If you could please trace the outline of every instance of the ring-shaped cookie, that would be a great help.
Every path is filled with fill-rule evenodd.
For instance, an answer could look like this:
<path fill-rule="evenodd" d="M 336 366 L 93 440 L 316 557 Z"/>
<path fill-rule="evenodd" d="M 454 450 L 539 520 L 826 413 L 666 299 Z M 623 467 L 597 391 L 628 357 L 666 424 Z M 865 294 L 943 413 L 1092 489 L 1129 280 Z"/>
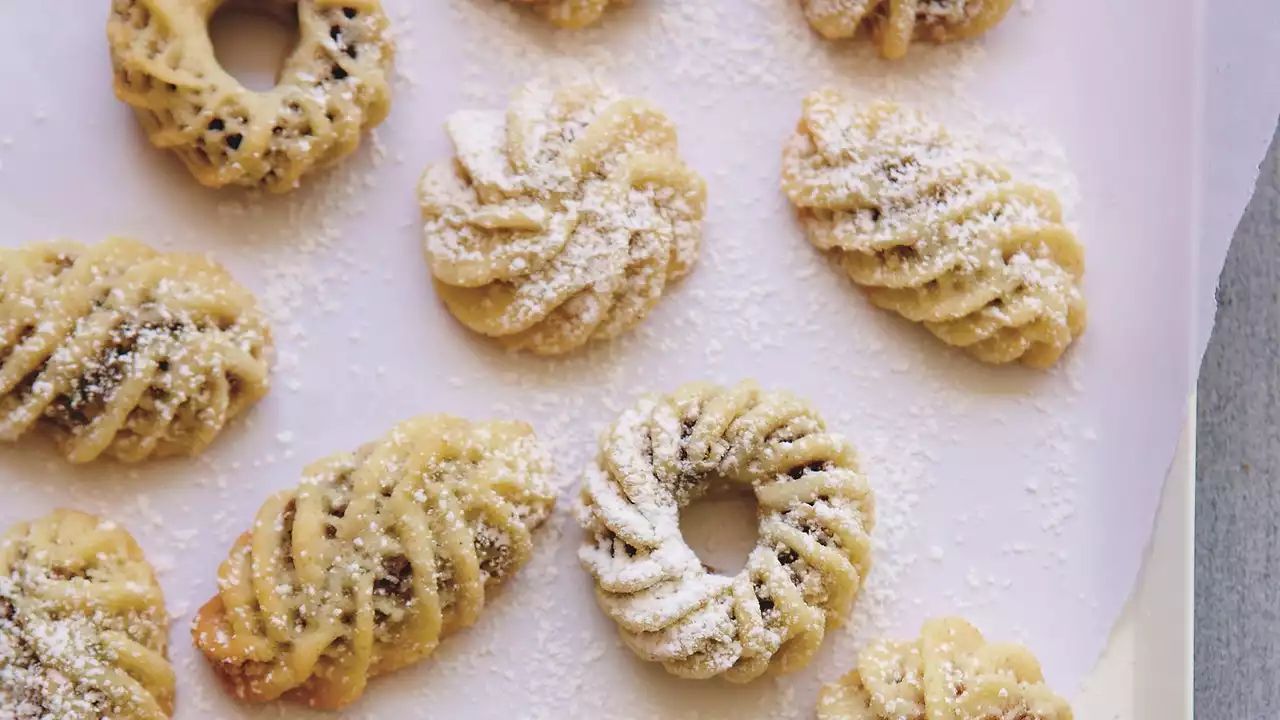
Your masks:
<path fill-rule="evenodd" d="M 618 624 L 624 643 L 643 659 L 660 662 L 672 674 L 692 678 L 724 677 L 735 682 L 747 682 L 767 672 L 791 672 L 807 666 L 828 628 L 838 625 L 846 615 L 870 567 L 874 504 L 866 478 L 859 472 L 854 450 L 846 441 L 827 432 L 822 421 L 808 405 L 786 393 L 765 392 L 748 382 L 729 388 L 693 383 L 666 397 L 648 396 L 622 415 L 602 437 L 599 458 L 584 477 L 580 518 L 587 534 L 579 554 L 583 567 L 595 577 L 600 605 Z M 715 480 L 752 488 L 759 506 L 759 541 L 741 572 L 729 578 L 704 567 L 679 530 L 679 510 L 706 492 Z"/>
<path fill-rule="evenodd" d="M 251 5 L 256 12 L 288 12 L 296 5 L 300 38 L 297 45 L 285 61 L 275 88 L 264 92 L 252 92 L 229 74 L 217 61 L 207 27 L 211 17 L 226 0 L 114 0 L 107 28 L 117 97 L 133 107 L 153 145 L 175 151 L 201 184 L 211 187 L 234 185 L 261 187 L 279 193 L 293 189 L 306 172 L 345 157 L 358 147 L 362 132 L 379 124 L 390 110 L 389 77 L 393 55 L 388 20 L 378 0 L 289 0 Z"/>

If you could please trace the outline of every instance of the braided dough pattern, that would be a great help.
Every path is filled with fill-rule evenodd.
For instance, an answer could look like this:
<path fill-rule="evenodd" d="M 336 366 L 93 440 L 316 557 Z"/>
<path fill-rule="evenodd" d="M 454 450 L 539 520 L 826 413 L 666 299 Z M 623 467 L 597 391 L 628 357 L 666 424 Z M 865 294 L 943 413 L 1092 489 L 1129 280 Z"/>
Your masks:
<path fill-rule="evenodd" d="M 687 273 L 697 257 L 705 202 L 705 182 L 678 158 L 675 125 L 660 111 L 642 100 L 620 98 L 615 92 L 590 83 L 552 88 L 537 82 L 519 89 L 508 113 L 462 112 L 449 119 L 447 129 L 456 149 L 457 159 L 428 166 L 420 185 L 426 253 L 438 293 L 452 314 L 469 329 L 499 339 L 507 346 L 549 356 L 569 352 L 593 340 L 612 338 L 638 324 L 658 301 L 669 283 Z"/>
<path fill-rule="evenodd" d="M 1046 687 L 1039 663 L 1024 647 L 1013 644 L 988 644 L 974 627 L 960 618 L 943 618 L 927 621 L 917 642 L 880 641 L 866 648 L 859 657 L 857 668 L 835 683 L 824 686 L 818 703 L 818 720 L 997 720 L 1008 718 L 1023 720 L 1072 720 L 1073 714 L 1068 704 Z"/>
<path fill-rule="evenodd" d="M 626 0 L 512 0 L 518 3 L 532 6 L 536 12 L 558 27 L 574 30 L 581 29 L 598 22 L 610 4 L 619 4 Z"/>
<path fill-rule="evenodd" d="M 124 461 L 198 452 L 212 441 L 227 422 L 267 393 L 269 330 L 250 293 L 231 279 L 224 269 L 200 255 L 160 254 L 133 240 L 113 237 L 91 248 L 65 240 L 0 249 L 0 439 L 14 441 L 37 425 L 52 432 L 70 461 L 85 463 L 104 453 Z"/>
<path fill-rule="evenodd" d="M 747 682 L 769 671 L 784 673 L 804 668 L 820 645 L 826 629 L 842 622 L 869 571 L 874 510 L 871 491 L 857 467 L 854 451 L 845 441 L 829 433 L 811 408 L 788 394 L 761 391 L 751 382 L 728 388 L 693 383 L 666 397 L 647 396 L 615 422 L 602 438 L 598 462 L 586 472 L 582 493 L 582 524 L 588 533 L 579 554 L 582 565 L 595 577 L 600 605 L 618 624 L 624 642 L 642 659 L 661 662 L 671 674 L 692 678 L 723 676 L 734 682 Z M 707 570 L 679 534 L 679 510 L 706 491 L 712 477 L 753 488 L 759 507 L 759 542 L 741 573 L 730 578 Z"/>
<path fill-rule="evenodd" d="M 1013 4 L 1013 0 L 799 0 L 812 27 L 825 38 L 833 40 L 853 37 L 860 32 L 868 32 L 884 58 L 897 59 L 905 56 L 913 39 L 943 43 L 975 37 L 988 31 L 1003 19 Z"/>
<path fill-rule="evenodd" d="M 174 672 L 166 657 L 168 618 L 161 589 L 135 540 L 120 526 L 80 512 L 58 510 L 38 520 L 11 527 L 0 544 L 0 716 L 22 720 L 57 718 L 61 720 L 158 720 L 171 716 L 174 699 Z"/>
<path fill-rule="evenodd" d="M 1061 207 L 1055 194 L 1041 187 L 1014 182 L 1006 169 L 977 159 L 941 127 L 885 101 L 861 108 L 834 91 L 818 91 L 807 96 L 799 128 L 784 149 L 783 184 L 814 246 L 832 255 L 874 304 L 924 324 L 936 336 L 988 363 L 1020 362 L 1040 369 L 1053 365 L 1086 324 L 1086 305 L 1077 285 L 1084 272 L 1084 250 L 1072 232 L 1061 224 Z"/>
<path fill-rule="evenodd" d="M 511 422 L 472 423 L 447 416 L 424 416 L 398 425 L 386 437 L 355 452 L 333 455 L 308 467 L 300 487 L 274 495 L 261 507 L 252 529 L 240 538 L 219 570 L 218 594 L 200 609 L 193 630 L 196 646 L 209 658 L 232 695 L 259 703 L 283 696 L 315 707 L 338 708 L 361 696 L 368 679 L 429 657 L 443 636 L 474 624 L 485 603 L 486 593 L 526 563 L 532 551 L 531 531 L 548 516 L 555 498 L 548 482 L 552 464 L 526 424 Z"/>
<path fill-rule="evenodd" d="M 393 56 L 387 18 L 377 0 L 292 0 L 252 4 L 259 12 L 290 12 L 295 4 L 301 39 L 286 60 L 276 87 L 266 92 L 252 92 L 223 69 L 217 61 L 208 31 L 208 20 L 225 0 L 114 0 L 107 28 L 117 97 L 133 107 L 154 146 L 174 150 L 201 184 L 211 187 L 233 185 L 260 186 L 278 194 L 293 189 L 305 173 L 343 158 L 359 146 L 362 131 L 378 125 L 390 110 L 389 77 Z"/>

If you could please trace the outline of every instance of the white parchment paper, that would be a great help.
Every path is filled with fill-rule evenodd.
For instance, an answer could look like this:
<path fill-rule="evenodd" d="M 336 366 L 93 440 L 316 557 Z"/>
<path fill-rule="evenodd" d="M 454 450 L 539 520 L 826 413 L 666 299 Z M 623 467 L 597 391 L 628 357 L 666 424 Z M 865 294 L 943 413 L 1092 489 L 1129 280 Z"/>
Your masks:
<path fill-rule="evenodd" d="M 104 31 L 106 3 L 52 0 L 0 6 L 0 27 L 12 29 L 0 50 L 0 208 L 6 244 L 59 235 L 93 241 L 109 234 L 127 234 L 165 248 L 209 251 L 262 296 L 274 319 L 280 358 L 272 394 L 200 459 L 135 466 L 68 467 L 38 441 L 0 451 L 0 525 L 67 505 L 111 515 L 133 530 L 158 568 L 175 617 L 171 651 L 179 669 L 179 718 L 303 716 L 304 711 L 245 708 L 225 698 L 187 638 L 190 615 L 213 592 L 215 568 L 268 493 L 294 484 L 304 463 L 377 437 L 398 420 L 424 412 L 527 418 L 556 450 L 566 507 L 597 430 L 637 394 L 700 378 L 732 381 L 745 376 L 810 397 L 860 449 L 878 496 L 877 566 L 848 626 L 831 634 L 819 658 L 803 673 L 744 686 L 680 681 L 632 658 L 598 608 L 574 556 L 579 533 L 563 514 L 542 531 L 538 556 L 493 602 L 478 625 L 445 643 L 432 661 L 374 682 L 349 717 L 494 718 L 810 717 L 818 685 L 848 670 L 862 641 L 879 634 L 914 635 L 927 615 L 963 613 L 994 638 L 1022 639 L 1037 651 L 1053 684 L 1070 695 L 1096 659 L 1137 574 L 1212 312 L 1212 287 L 1280 107 L 1280 64 L 1274 62 L 1280 9 L 1266 0 L 1215 5 L 1207 14 L 1194 0 L 1042 0 L 1024 4 L 981 43 L 914 50 L 906 61 L 889 65 L 859 44 L 830 45 L 809 34 L 794 0 L 640 0 L 588 33 L 558 33 L 494 0 L 386 1 L 398 25 L 400 74 L 392 116 L 355 158 L 284 199 L 200 188 L 174 159 L 148 147 L 131 114 L 112 97 Z M 708 179 L 711 203 L 701 264 L 629 338 L 561 362 L 507 355 L 459 328 L 435 301 L 421 257 L 414 182 L 425 163 L 450 152 L 441 124 L 457 108 L 502 106 L 512 84 L 566 65 L 585 68 L 664 106 L 678 123 L 685 155 Z M 921 105 L 941 120 L 978 134 L 1024 176 L 1058 188 L 1088 249 L 1089 331 L 1051 374 L 981 366 L 903 321 L 875 310 L 806 244 L 778 187 L 778 155 L 807 91 L 826 84 Z M 238 26 L 218 43 L 246 74 L 267 35 Z"/>

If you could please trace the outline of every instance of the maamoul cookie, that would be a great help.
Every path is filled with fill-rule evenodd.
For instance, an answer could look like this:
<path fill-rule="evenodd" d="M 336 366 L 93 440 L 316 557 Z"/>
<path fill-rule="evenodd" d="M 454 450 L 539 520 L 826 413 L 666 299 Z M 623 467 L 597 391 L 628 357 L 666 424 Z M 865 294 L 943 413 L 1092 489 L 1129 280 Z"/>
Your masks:
<path fill-rule="evenodd" d="M 661 662 L 670 673 L 687 678 L 722 676 L 735 682 L 747 682 L 769 671 L 784 673 L 804 668 L 820 645 L 827 629 L 841 624 L 870 569 L 873 496 L 847 441 L 827 432 L 821 419 L 803 402 L 785 393 L 762 391 L 750 382 L 728 388 L 691 383 L 666 397 L 648 396 L 622 415 L 602 437 L 598 461 L 586 471 L 582 492 L 581 520 L 587 534 L 578 558 L 595 578 L 600 605 L 618 624 L 624 643 L 643 659 Z M 678 525 L 680 509 L 706 492 L 713 481 L 752 488 L 759 506 L 759 542 L 741 573 L 731 578 L 709 571 L 683 539 Z"/>
<path fill-rule="evenodd" d="M 678 157 L 675 127 L 667 116 L 644 100 L 623 98 L 609 89 L 589 83 L 554 86 L 534 82 L 517 91 L 508 113 L 465 111 L 451 117 L 446 127 L 456 149 L 456 158 L 427 167 L 419 191 L 425 223 L 425 253 L 441 298 L 455 318 L 474 331 L 497 338 L 508 347 L 548 355 L 567 353 L 591 341 L 612 338 L 638 324 L 655 305 L 670 282 L 686 274 L 697 258 L 705 203 L 705 182 Z"/>
<path fill-rule="evenodd" d="M 1084 250 L 1072 232 L 1062 224 L 1058 196 L 1044 188 L 1014 181 L 1006 169 L 976 156 L 950 137 L 944 128 L 886 101 L 860 106 L 829 89 L 808 95 L 798 130 L 783 150 L 783 184 L 813 245 L 834 257 L 874 304 L 925 325 L 937 337 L 988 363 L 1020 362 L 1036 368 L 1050 367 L 1086 327 L 1086 305 L 1078 285 L 1084 273 Z"/>
<path fill-rule="evenodd" d="M 616 5 L 627 0 L 513 0 L 513 2 L 530 6 L 539 14 L 558 27 L 576 30 L 597 23 L 611 3 Z"/>
<path fill-rule="evenodd" d="M 857 667 L 837 682 L 824 686 L 818 703 L 818 720 L 1072 720 L 1073 714 L 1068 704 L 1046 687 L 1039 663 L 1024 647 L 1014 644 L 988 644 L 974 627 L 960 618 L 943 618 L 926 621 L 918 641 L 877 641 L 860 654 Z"/>
<path fill-rule="evenodd" d="M 88 462 L 103 454 L 125 461 L 199 452 L 218 435 L 226 423 L 262 397 L 267 391 L 269 331 L 251 293 L 233 281 L 223 268 L 201 255 L 161 254 L 131 239 L 112 238 L 91 247 L 68 241 L 33 243 L 20 248 L 0 248 L 0 440 L 13 441 L 36 427 L 52 433 L 71 462 Z"/>
<path fill-rule="evenodd" d="M 387 436 L 352 453 L 340 453 L 310 465 L 299 487 L 276 494 L 261 507 L 251 530 L 240 537 L 218 573 L 218 594 L 200 609 L 193 628 L 194 643 L 212 663 L 230 694 L 251 702 L 266 702 L 282 696 L 315 707 L 336 709 L 361 697 L 368 679 L 424 659 L 434 651 L 442 637 L 474 623 L 485 604 L 486 594 L 526 563 L 532 551 L 531 531 L 547 517 L 555 500 L 549 481 L 551 463 L 526 424 L 514 422 L 473 423 L 448 416 L 425 416 L 396 425 Z"/>
<path fill-rule="evenodd" d="M 276 87 L 266 92 L 252 92 L 224 70 L 216 59 L 207 23 L 225 0 L 113 0 L 107 28 L 117 97 L 132 106 L 154 146 L 174 150 L 201 184 L 212 187 L 232 185 L 263 187 L 278 194 L 295 188 L 303 174 L 347 156 L 359 146 L 362 132 L 379 124 L 390 111 L 389 77 L 393 55 L 387 19 L 378 0 L 278 0 L 251 4 L 255 10 L 270 13 L 297 13 L 300 40 L 284 63 Z"/>
<path fill-rule="evenodd" d="M 1013 0 L 799 0 L 812 27 L 824 37 L 831 40 L 849 38 L 859 34 L 869 34 L 883 57 L 896 60 L 906 54 L 913 39 L 943 43 L 975 37 L 988 31 L 1003 19 L 1013 4 Z"/>
<path fill-rule="evenodd" d="M 11 528 L 0 542 L 0 717 L 16 720 L 160 720 L 171 716 L 174 702 L 174 672 L 166 656 L 168 623 L 163 594 L 151 568 L 131 535 L 117 524 L 77 511 L 57 510 L 43 518 Z"/>

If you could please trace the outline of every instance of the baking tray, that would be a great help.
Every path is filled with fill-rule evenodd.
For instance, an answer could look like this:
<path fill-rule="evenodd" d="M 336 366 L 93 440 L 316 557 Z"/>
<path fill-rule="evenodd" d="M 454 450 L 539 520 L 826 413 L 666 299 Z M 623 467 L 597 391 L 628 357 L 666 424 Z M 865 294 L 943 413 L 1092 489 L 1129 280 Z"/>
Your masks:
<path fill-rule="evenodd" d="M 526 418 L 554 448 L 566 507 L 597 431 L 635 395 L 693 379 L 734 380 L 746 376 L 808 396 L 861 450 L 881 506 L 876 569 L 852 617 L 807 671 L 742 687 L 677 681 L 622 649 L 574 559 L 578 531 L 562 512 L 543 530 L 536 559 L 497 598 L 476 627 L 445 643 L 433 661 L 376 681 L 352 714 L 418 717 L 561 717 L 565 708 L 606 717 L 808 717 L 819 684 L 840 675 L 871 636 L 914 634 L 925 616 L 952 612 L 969 616 L 992 637 L 1023 640 L 1039 653 L 1052 683 L 1071 697 L 1094 666 L 1140 573 L 1189 386 L 1203 344 L 1187 321 L 1206 293 L 1187 293 L 1222 256 L 1199 242 L 1209 218 L 1228 218 L 1236 198 L 1206 202 L 1198 179 L 1213 118 L 1203 118 L 1203 74 L 1203 6 L 1190 0 L 1026 2 L 982 42 L 915 51 L 902 63 L 884 64 L 865 45 L 818 42 L 790 0 L 639 2 L 584 34 L 558 33 L 496 1 L 388 2 L 400 37 L 394 113 L 355 157 L 284 199 L 200 188 L 174 159 L 148 147 L 129 112 L 112 97 L 101 13 L 76 0 L 0 5 L 0 27 L 41 29 L 14 35 L 1 50 L 0 211 L 9 244 L 58 235 L 92 241 L 109 234 L 131 235 L 162 248 L 208 251 L 259 293 L 274 322 L 279 353 L 273 393 L 199 459 L 138 466 L 67 467 L 38 441 L 0 450 L 1 524 L 66 504 L 116 517 L 134 531 L 157 566 L 174 614 L 173 652 L 179 672 L 180 717 L 277 717 L 280 708 L 247 709 L 228 701 L 186 640 L 190 612 L 211 594 L 216 566 L 268 493 L 295 483 L 305 462 L 376 438 L 396 421 L 424 412 Z M 630 337 L 561 362 L 509 355 L 460 329 L 434 299 L 422 259 L 413 187 L 424 164 L 449 153 L 442 120 L 459 108 L 501 107 L 514 84 L 546 72 L 587 71 L 666 107 L 680 128 L 683 154 L 709 181 L 711 203 L 701 264 Z M 777 185 L 779 147 L 797 119 L 802 94 L 825 84 L 917 105 L 963 131 L 978 132 L 1022 177 L 1058 188 L 1088 251 L 1089 331 L 1054 373 L 980 366 L 899 319 L 874 310 L 806 244 Z M 246 24 L 226 39 L 248 75 L 270 60 L 268 36 Z M 1214 189 L 1243 185 L 1238 160 Z"/>

